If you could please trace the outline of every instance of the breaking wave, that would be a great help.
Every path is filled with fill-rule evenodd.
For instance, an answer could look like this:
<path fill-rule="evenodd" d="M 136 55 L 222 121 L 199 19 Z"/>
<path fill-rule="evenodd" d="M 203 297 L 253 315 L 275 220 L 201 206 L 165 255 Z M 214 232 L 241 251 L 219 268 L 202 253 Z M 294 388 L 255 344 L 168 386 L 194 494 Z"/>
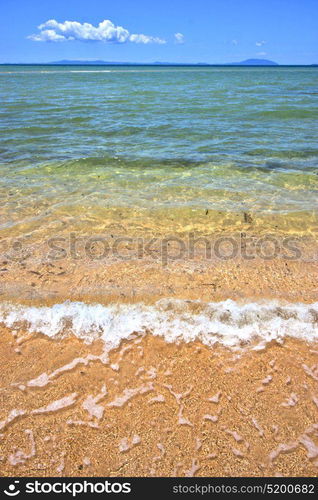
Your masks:
<path fill-rule="evenodd" d="M 311 342 L 318 339 L 318 302 L 310 304 L 296 303 L 281 303 L 277 301 L 269 301 L 240 303 L 230 300 L 208 303 L 170 299 L 163 299 L 150 306 L 142 303 L 130 304 L 88 304 L 80 302 L 66 302 L 47 307 L 35 307 L 4 303 L 0 305 L 0 323 L 11 329 L 20 329 L 33 333 L 40 333 L 53 338 L 61 338 L 72 334 L 88 343 L 100 338 L 109 349 L 117 347 L 122 340 L 130 338 L 132 334 L 150 334 L 163 337 L 167 342 L 189 342 L 197 340 L 211 346 L 217 343 L 233 348 L 251 344 L 254 348 L 263 346 L 272 340 L 281 341 L 287 336 Z"/>

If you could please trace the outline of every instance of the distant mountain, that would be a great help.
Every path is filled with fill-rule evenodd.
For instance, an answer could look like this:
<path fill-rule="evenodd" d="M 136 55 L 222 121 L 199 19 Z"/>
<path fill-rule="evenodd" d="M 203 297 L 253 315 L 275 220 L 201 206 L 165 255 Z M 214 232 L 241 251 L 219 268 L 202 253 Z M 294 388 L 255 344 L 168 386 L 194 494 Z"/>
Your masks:
<path fill-rule="evenodd" d="M 47 64 L 54 65 L 120 65 L 124 66 L 129 65 L 154 66 L 152 65 L 165 66 L 278 66 L 279 64 L 273 61 L 265 59 L 248 59 L 243 61 L 230 63 L 220 64 L 198 63 L 181 63 L 161 62 L 157 61 L 152 63 L 121 62 L 115 61 L 91 60 L 65 60 L 55 61 Z"/>
<path fill-rule="evenodd" d="M 228 65 L 247 66 L 278 66 L 279 64 L 273 61 L 265 59 L 249 59 L 239 62 L 229 63 Z"/>
<path fill-rule="evenodd" d="M 182 63 L 158 61 L 148 63 L 142 62 L 129 62 L 115 61 L 93 60 L 62 60 L 50 62 L 34 63 L 0 63 L 0 66 L 13 65 L 13 66 L 20 65 L 30 66 L 37 65 L 35 66 L 50 65 L 98 65 L 129 66 L 187 66 L 191 67 L 200 66 L 206 67 L 243 66 L 282 66 L 317 67 L 318 63 L 308 64 L 284 64 L 282 65 L 273 61 L 265 59 L 248 59 L 243 61 L 228 63 L 223 63 L 213 64 L 204 62 L 190 63 Z"/>
<path fill-rule="evenodd" d="M 152 63 L 121 62 L 114 61 L 92 60 L 65 60 L 55 61 L 47 64 L 60 65 L 148 65 L 180 66 L 226 66 L 230 65 L 249 66 L 261 65 L 262 66 L 276 66 L 279 64 L 270 60 L 262 59 L 249 59 L 239 62 L 221 64 L 197 63 L 186 63 L 162 62 L 156 61 Z"/>

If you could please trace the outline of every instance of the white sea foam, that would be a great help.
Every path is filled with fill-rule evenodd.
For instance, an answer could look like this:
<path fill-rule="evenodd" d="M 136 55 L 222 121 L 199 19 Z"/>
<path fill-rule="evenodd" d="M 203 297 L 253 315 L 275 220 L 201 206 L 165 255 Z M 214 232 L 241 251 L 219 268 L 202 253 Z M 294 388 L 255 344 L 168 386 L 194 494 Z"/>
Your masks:
<path fill-rule="evenodd" d="M 117 347 L 123 339 L 128 339 L 135 333 L 150 333 L 157 336 L 161 336 L 168 342 L 190 341 L 199 340 L 208 345 L 212 345 L 219 342 L 228 347 L 234 347 L 250 343 L 259 348 L 272 340 L 282 341 L 287 336 L 308 341 L 318 341 L 318 302 L 310 304 L 296 303 L 280 303 L 276 301 L 269 301 L 240 303 L 230 300 L 208 303 L 170 299 L 163 299 L 152 305 L 138 304 L 116 304 L 106 305 L 77 302 L 67 302 L 49 307 L 31 307 L 7 303 L 0 304 L 0 322 L 9 328 L 20 329 L 36 333 L 41 333 L 53 338 L 74 335 L 88 343 L 98 338 L 103 340 L 107 348 Z"/>

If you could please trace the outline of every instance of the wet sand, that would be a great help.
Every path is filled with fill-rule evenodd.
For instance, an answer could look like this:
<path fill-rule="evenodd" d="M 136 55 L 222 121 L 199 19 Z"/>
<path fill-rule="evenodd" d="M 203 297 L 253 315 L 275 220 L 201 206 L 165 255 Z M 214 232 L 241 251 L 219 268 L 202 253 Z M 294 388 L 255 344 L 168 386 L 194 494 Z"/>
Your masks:
<path fill-rule="evenodd" d="M 272 241 L 274 235 L 269 235 L 267 245 L 258 234 L 230 233 L 222 236 L 211 236 L 202 240 L 200 234 L 194 240 L 193 251 L 188 239 L 175 240 L 176 235 L 171 235 L 164 254 L 162 248 L 162 239 L 151 244 L 152 240 L 144 239 L 141 251 L 139 239 L 120 240 L 121 236 L 113 241 L 108 234 L 105 238 L 112 250 L 104 256 L 104 235 L 96 235 L 97 241 L 78 237 L 74 252 L 70 251 L 70 244 L 64 244 L 64 251 L 52 251 L 45 243 L 12 248 L 3 253 L 0 262 L 0 297 L 2 301 L 7 300 L 35 305 L 50 304 L 67 300 L 78 300 L 105 304 L 118 301 L 152 303 L 162 298 L 173 297 L 187 300 L 218 301 L 228 299 L 238 300 L 275 299 L 293 302 L 315 302 L 318 297 L 317 279 L 318 275 L 318 244 L 316 238 L 296 238 L 291 242 L 283 238 L 275 237 L 276 253 Z M 213 251 L 221 238 L 230 239 L 222 244 L 219 256 Z M 211 245 L 211 252 L 207 255 L 207 244 Z M 183 243 L 186 249 L 180 252 L 180 247 Z M 88 241 L 90 251 L 84 249 Z M 119 241 L 116 253 L 113 247 Z"/>
<path fill-rule="evenodd" d="M 219 346 L 212 349 L 197 343 L 174 345 L 149 335 L 126 342 L 110 354 L 109 361 L 88 360 L 89 355 L 97 356 L 103 351 L 100 344 L 88 346 L 74 338 L 56 342 L 40 335 L 21 343 L 18 349 L 10 333 L 2 330 L 1 367 L 1 475 L 44 476 L 255 476 L 277 475 L 286 476 L 316 476 L 318 471 L 318 363 L 318 346 L 289 340 L 282 345 L 275 343 L 260 351 L 231 352 Z M 44 372 L 52 376 L 46 381 L 37 377 Z M 9 414 L 14 409 L 20 413 Z"/>
<path fill-rule="evenodd" d="M 186 344 L 171 344 L 149 334 L 126 341 L 106 356 L 101 341 L 88 345 L 76 338 L 50 339 L 43 335 L 9 330 L 1 326 L 0 421 L 0 470 L 2 475 L 49 476 L 316 476 L 318 471 L 318 345 L 286 338 L 284 343 L 272 342 L 262 350 L 254 350 L 252 344 L 234 352 L 219 345 L 208 347 L 198 342 Z M 172 260 L 163 266 L 160 257 L 126 260 L 112 257 L 102 262 L 90 258 L 49 260 L 40 247 L 16 260 L 3 256 L 1 266 L 1 300 L 35 305 L 49 305 L 69 299 L 92 303 L 137 302 L 152 303 L 162 297 L 169 297 L 204 301 L 278 299 L 282 301 L 311 303 L 317 301 L 317 262 L 311 258 L 313 246 L 305 245 L 302 259 L 290 260 L 282 257 L 269 260 L 257 259 L 206 260 L 199 251 L 192 259 Z"/>

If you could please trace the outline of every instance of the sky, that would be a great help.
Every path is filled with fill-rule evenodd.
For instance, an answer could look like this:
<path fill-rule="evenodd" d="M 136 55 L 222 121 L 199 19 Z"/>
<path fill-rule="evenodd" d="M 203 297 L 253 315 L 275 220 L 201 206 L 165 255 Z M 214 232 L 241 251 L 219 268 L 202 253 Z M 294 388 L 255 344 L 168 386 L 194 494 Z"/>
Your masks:
<path fill-rule="evenodd" d="M 145 0 L 0 0 L 1 13 L 0 48 L 0 63 L 45 63 L 64 59 L 87 60 L 101 59 L 108 61 L 149 63 L 156 62 L 196 63 L 201 62 L 220 64 L 252 58 L 270 59 L 281 64 L 309 64 L 318 63 L 318 0 L 161 0 L 156 2 Z"/>

